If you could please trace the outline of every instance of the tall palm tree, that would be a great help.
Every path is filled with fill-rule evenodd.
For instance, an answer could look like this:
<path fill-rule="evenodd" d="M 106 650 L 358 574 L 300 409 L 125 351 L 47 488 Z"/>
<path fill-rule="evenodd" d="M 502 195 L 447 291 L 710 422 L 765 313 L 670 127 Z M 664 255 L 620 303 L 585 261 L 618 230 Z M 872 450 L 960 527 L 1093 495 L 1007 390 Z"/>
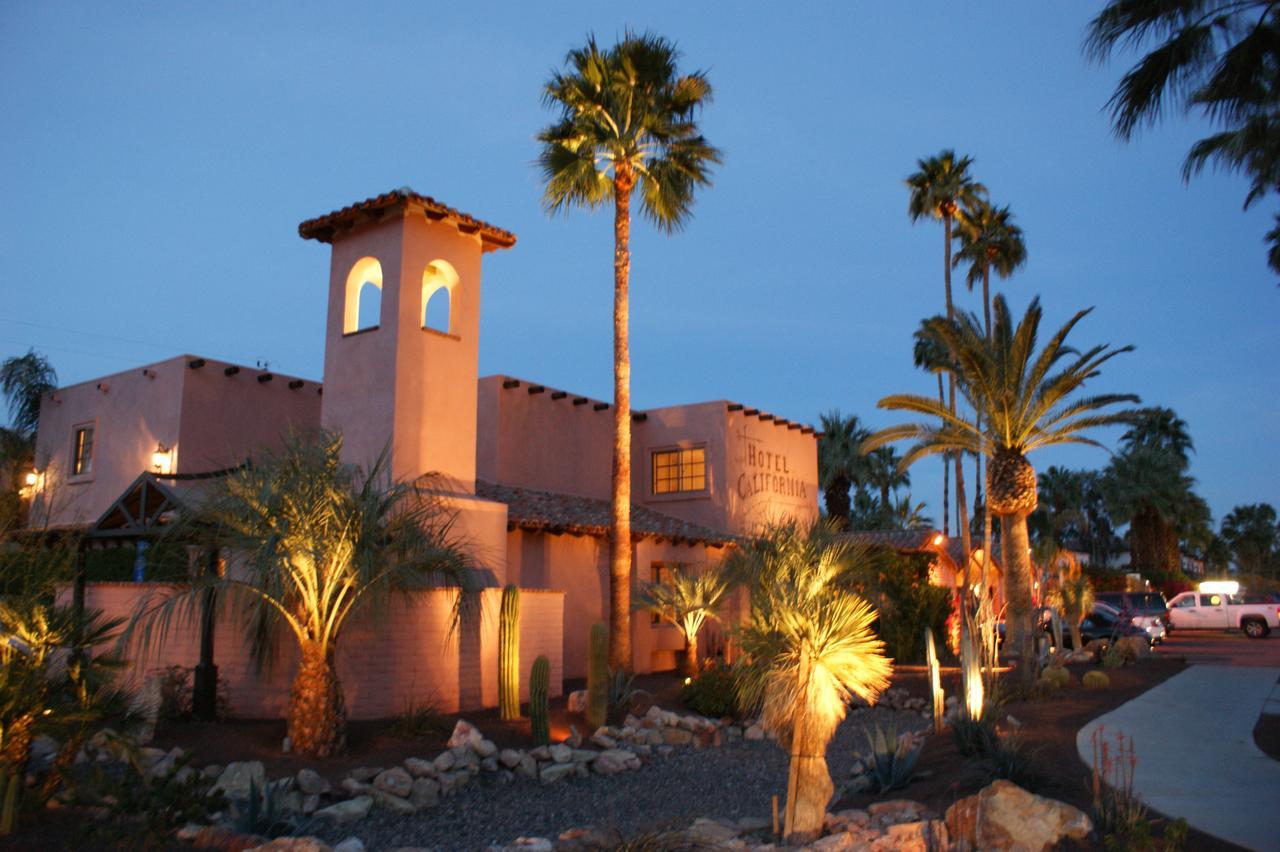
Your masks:
<path fill-rule="evenodd" d="M 863 487 L 867 472 L 867 460 L 859 451 L 860 444 L 871 433 L 860 424 L 857 415 L 844 416 L 840 411 L 834 409 L 820 415 L 821 434 L 818 445 L 819 478 L 828 515 L 842 529 L 848 529 L 850 516 L 850 489 L 854 486 Z"/>
<path fill-rule="evenodd" d="M 602 50 L 591 36 L 585 46 L 568 52 L 565 70 L 554 72 L 543 88 L 543 103 L 560 113 L 558 120 L 537 135 L 542 146 L 538 161 L 545 183 L 543 202 L 550 212 L 567 211 L 571 206 L 600 207 L 612 201 L 614 209 L 614 434 L 610 544 L 610 663 L 617 668 L 631 668 L 630 633 L 631 538 L 630 523 L 631 463 L 630 361 L 628 344 L 631 201 L 633 190 L 639 190 L 642 213 L 668 234 L 681 228 L 690 218 L 696 188 L 710 185 L 710 166 L 721 162 L 721 153 L 700 134 L 695 117 L 712 96 L 711 85 L 703 72 L 681 74 L 677 68 L 678 51 L 673 43 L 656 35 L 627 33 L 617 45 Z"/>
<path fill-rule="evenodd" d="M 1280 530 L 1277 526 L 1277 514 L 1274 507 L 1266 503 L 1236 505 L 1223 519 L 1221 525 L 1221 538 L 1229 547 L 1239 569 L 1243 572 L 1261 574 L 1274 554 L 1277 542 L 1280 538 Z"/>
<path fill-rule="evenodd" d="M 918 171 L 907 177 L 906 183 L 910 191 L 908 213 L 913 223 L 925 217 L 942 220 L 944 227 L 944 276 L 946 317 L 951 320 L 955 315 L 951 284 L 953 223 L 962 206 L 969 204 L 986 194 L 985 186 L 973 179 L 969 172 L 973 159 L 967 156 L 957 157 L 953 149 L 945 149 L 936 156 L 916 161 Z M 972 549 L 961 454 L 954 457 L 958 518 L 966 567 Z M 956 391 L 954 374 L 949 374 L 949 407 L 953 417 L 956 413 Z"/>
<path fill-rule="evenodd" d="M 926 332 L 922 321 L 922 327 L 913 333 L 913 361 L 917 368 L 927 370 L 935 375 L 938 383 L 938 398 L 940 406 L 946 404 L 942 375 L 949 370 L 946 353 L 939 348 L 936 341 Z M 942 454 L 944 474 L 942 505 L 943 535 L 949 538 L 950 509 L 949 505 L 950 461 L 949 454 Z"/>
<path fill-rule="evenodd" d="M 693 676 L 698 673 L 698 633 L 708 617 L 716 619 L 718 610 L 735 587 L 728 573 L 718 567 L 709 567 L 697 573 L 675 569 L 668 581 L 646 585 L 638 594 L 637 603 L 680 629 L 686 638 L 686 675 Z"/>
<path fill-rule="evenodd" d="M 828 743 L 845 714 L 848 700 L 855 694 L 872 703 L 887 686 L 892 666 L 872 628 L 876 611 L 851 589 L 854 577 L 868 568 L 866 551 L 839 539 L 833 526 L 818 524 L 806 529 L 793 523 L 767 529 L 761 536 L 745 543 L 730 556 L 730 568 L 752 588 L 750 617 L 738 632 L 745 661 L 741 696 L 746 706 L 760 708 L 765 726 L 776 733 L 790 754 L 784 836 L 794 842 L 813 840 L 820 834 L 826 809 L 834 790 L 825 759 Z"/>
<path fill-rule="evenodd" d="M 1277 44 L 1280 40 L 1280 7 L 1268 0 L 1112 0 L 1089 24 L 1085 48 L 1095 61 L 1106 61 L 1117 47 L 1125 51 L 1150 44 L 1152 48 L 1123 76 L 1109 102 L 1115 133 L 1127 142 L 1139 127 L 1157 122 L 1171 100 L 1188 109 L 1195 108 L 1221 129 L 1192 146 L 1183 167 L 1183 180 L 1188 180 L 1212 160 L 1229 170 L 1245 173 L 1252 179 L 1244 207 L 1280 187 L 1280 77 L 1276 69 Z M 1269 266 L 1280 274 L 1280 229 L 1267 233 Z"/>
<path fill-rule="evenodd" d="M 1135 411 L 1101 412 L 1117 403 L 1139 401 L 1129 393 L 1072 397 L 1109 360 L 1133 347 L 1094 346 L 1081 353 L 1065 344 L 1069 333 L 1090 310 L 1081 311 L 1053 334 L 1037 354 L 1035 350 L 1042 311 L 1037 297 L 1015 328 L 1004 297 L 997 295 L 993 301 L 994 322 L 989 339 L 976 315 L 958 315 L 954 320 L 938 317 L 928 321 L 928 328 L 958 364 L 958 383 L 962 394 L 981 420 L 981 429 L 928 397 L 903 394 L 882 398 L 879 407 L 908 411 L 934 418 L 939 422 L 907 423 L 878 431 L 863 446 L 870 449 L 900 440 L 915 440 L 903 459 L 904 466 L 933 453 L 974 452 L 989 457 L 986 489 L 992 512 L 1001 520 L 1010 644 L 1028 671 L 1032 657 L 1031 574 L 1027 517 L 1037 507 L 1036 472 L 1026 457 L 1029 452 L 1055 444 L 1078 443 L 1101 446 L 1082 433 L 1101 426 L 1132 421 Z"/>
<path fill-rule="evenodd" d="M 24 355 L 7 357 L 0 365 L 0 391 L 7 400 L 11 427 L 23 436 L 33 438 L 38 426 L 40 401 L 43 394 L 56 388 L 57 378 L 56 372 L 44 356 L 31 349 Z"/>
<path fill-rule="evenodd" d="M 887 514 L 893 511 L 893 503 L 890 497 L 890 491 L 896 491 L 899 487 L 910 487 L 910 476 L 908 471 L 902 468 L 896 451 L 893 447 L 885 446 L 876 449 L 866 454 L 869 484 L 879 490 L 881 510 Z"/>
<path fill-rule="evenodd" d="M 299 753 L 324 758 L 344 748 L 347 711 L 334 663 L 342 633 L 351 616 L 362 609 L 386 604 L 391 592 L 445 585 L 457 586 L 456 613 L 474 605 L 475 574 L 466 555 L 450 543 L 451 517 L 424 487 L 430 482 L 390 482 L 385 451 L 367 472 L 340 463 L 342 440 L 339 435 L 322 433 L 314 437 L 290 435 L 283 450 L 254 466 L 241 468 L 222 479 L 204 507 L 175 527 L 175 535 L 196 537 L 241 557 L 239 566 L 221 575 L 204 571 L 190 583 L 143 610 L 129 630 L 145 646 L 163 641 L 176 618 L 193 624 L 208 591 L 216 592 L 216 601 L 243 620 L 256 661 L 268 662 L 280 630 L 292 637 L 300 650 L 300 662 L 291 690 L 287 718 L 288 734 Z"/>

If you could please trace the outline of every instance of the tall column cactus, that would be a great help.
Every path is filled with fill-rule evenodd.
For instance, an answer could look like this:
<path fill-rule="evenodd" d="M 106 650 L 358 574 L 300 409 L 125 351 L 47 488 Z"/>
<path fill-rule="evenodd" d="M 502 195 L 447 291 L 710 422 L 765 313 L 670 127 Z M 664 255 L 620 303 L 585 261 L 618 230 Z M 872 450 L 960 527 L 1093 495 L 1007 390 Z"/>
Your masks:
<path fill-rule="evenodd" d="M 590 635 L 586 719 L 590 730 L 594 731 L 606 723 L 608 709 L 609 676 L 608 665 L 608 628 L 602 621 L 592 625 Z"/>
<path fill-rule="evenodd" d="M 502 595 L 500 613 L 499 654 L 499 706 L 500 718 L 506 720 L 520 718 L 519 683 L 519 652 L 520 596 L 519 587 L 507 584 Z"/>
<path fill-rule="evenodd" d="M 550 743 L 550 736 L 548 714 L 548 694 L 550 674 L 550 667 L 548 659 L 540 654 L 535 660 L 532 666 L 530 678 L 530 711 L 532 739 L 535 746 L 546 745 Z"/>

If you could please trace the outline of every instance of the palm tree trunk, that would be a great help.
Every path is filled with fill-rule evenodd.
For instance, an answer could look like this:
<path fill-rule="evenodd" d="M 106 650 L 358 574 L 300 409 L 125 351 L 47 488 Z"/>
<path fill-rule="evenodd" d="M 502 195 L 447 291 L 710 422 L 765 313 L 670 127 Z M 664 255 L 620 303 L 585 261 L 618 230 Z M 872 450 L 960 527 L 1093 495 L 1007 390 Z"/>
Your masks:
<path fill-rule="evenodd" d="M 813 707 L 807 712 L 799 713 L 796 727 L 792 732 L 789 753 L 789 771 L 783 836 L 791 845 L 811 842 L 821 835 L 826 809 L 834 790 L 825 758 L 828 737 L 823 736 L 814 717 Z M 810 692 L 811 662 L 807 653 L 802 651 L 799 667 L 797 695 L 806 700 Z"/>
<path fill-rule="evenodd" d="M 302 644 L 300 665 L 292 686 L 287 719 L 287 730 L 295 750 L 301 754 L 313 757 L 328 757 L 344 749 L 346 719 L 344 698 L 331 655 L 322 643 L 311 641 Z"/>
<path fill-rule="evenodd" d="M 950 468 L 951 462 L 948 454 L 943 454 L 944 474 L 944 490 L 942 502 L 943 506 L 943 535 L 949 539 L 949 525 L 950 521 L 949 514 Z M 941 373 L 937 375 L 940 406 L 945 403 L 944 388 Z"/>
<path fill-rule="evenodd" d="M 971 535 L 968 526 L 968 515 L 962 465 L 962 453 L 955 453 L 956 498 L 964 561 L 964 573 L 967 588 L 969 569 L 969 555 L 971 551 Z M 952 215 L 944 211 L 944 274 L 946 305 L 948 319 L 954 319 L 951 280 L 952 250 Z M 955 374 L 949 374 L 949 411 L 954 416 L 956 412 Z"/>
<path fill-rule="evenodd" d="M 1007 611 L 1006 623 L 1007 627 L 1006 643 L 1017 656 L 1020 679 L 1025 685 L 1031 685 L 1037 675 L 1032 640 L 1031 574 L 1032 570 L 1029 549 L 1029 542 L 1025 515 L 1000 516 L 1005 572 L 1005 592 Z"/>
<path fill-rule="evenodd" d="M 696 677 L 699 671 L 698 650 L 698 639 L 696 631 L 691 634 L 687 634 L 687 641 L 685 665 L 685 672 L 688 677 Z"/>
<path fill-rule="evenodd" d="M 852 483 L 848 480 L 843 478 L 838 478 L 824 494 L 828 517 L 836 521 L 842 531 L 848 529 L 850 521 L 850 498 L 849 491 Z"/>
<path fill-rule="evenodd" d="M 988 596 L 988 584 L 990 573 L 992 538 L 992 515 L 990 509 L 990 484 L 986 483 L 983 489 L 983 542 L 982 547 L 983 557 L 981 565 L 980 587 L 984 602 Z M 986 338 L 990 340 L 989 262 L 984 268 L 983 283 L 983 292 Z M 979 484 L 983 482 L 981 470 L 981 456 L 978 457 L 977 480 Z M 994 628 L 994 625 L 983 625 L 987 629 Z"/>
<path fill-rule="evenodd" d="M 624 162 L 619 165 L 615 177 L 614 346 L 614 441 L 612 467 L 612 513 L 610 533 L 610 612 L 609 661 L 612 668 L 629 671 L 632 667 L 630 633 L 631 585 L 631 436 L 629 332 L 629 240 L 630 224 L 629 201 L 635 177 Z"/>

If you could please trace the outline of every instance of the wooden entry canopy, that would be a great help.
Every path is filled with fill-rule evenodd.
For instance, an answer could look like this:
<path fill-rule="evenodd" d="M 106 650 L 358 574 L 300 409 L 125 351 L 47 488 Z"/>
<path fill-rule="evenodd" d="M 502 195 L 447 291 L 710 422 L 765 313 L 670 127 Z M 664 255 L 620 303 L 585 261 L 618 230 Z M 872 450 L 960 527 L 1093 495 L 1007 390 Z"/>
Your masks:
<path fill-rule="evenodd" d="M 207 493 L 209 481 L 222 478 L 238 467 L 205 473 L 185 474 L 161 474 L 145 472 L 135 479 L 86 532 L 86 539 L 98 542 L 145 539 L 151 538 L 161 533 L 183 513 L 198 507 Z"/>

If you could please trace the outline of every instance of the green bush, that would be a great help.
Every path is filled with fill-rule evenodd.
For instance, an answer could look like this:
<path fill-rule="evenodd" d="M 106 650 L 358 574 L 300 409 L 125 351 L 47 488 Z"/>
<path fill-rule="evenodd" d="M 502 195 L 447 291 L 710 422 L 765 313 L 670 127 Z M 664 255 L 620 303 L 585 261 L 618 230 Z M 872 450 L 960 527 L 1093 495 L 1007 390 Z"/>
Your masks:
<path fill-rule="evenodd" d="M 929 628 L 936 635 L 946 635 L 946 626 L 951 604 L 950 590 L 929 584 L 930 556 L 918 554 L 903 554 L 880 548 L 872 553 L 870 573 L 859 579 L 879 611 L 878 632 L 886 644 L 886 654 L 898 663 L 925 663 L 925 628 Z"/>
<path fill-rule="evenodd" d="M 739 714 L 739 703 L 738 699 L 739 679 L 737 673 L 729 666 L 717 665 L 699 674 L 681 689 L 680 700 L 685 706 L 697 713 L 710 718 L 735 717 Z"/>
<path fill-rule="evenodd" d="M 1100 671 L 1089 671 L 1083 676 L 1082 681 L 1084 688 L 1089 689 L 1100 689 L 1108 687 L 1110 684 L 1109 677 L 1104 673 Z"/>
<path fill-rule="evenodd" d="M 97 766 L 91 767 L 89 776 L 74 789 L 76 803 L 106 807 L 105 819 L 85 821 L 82 829 L 87 841 L 137 848 L 171 848 L 175 843 L 174 833 L 188 823 L 209 823 L 213 815 L 228 804 L 222 795 L 211 790 L 215 780 L 203 776 L 189 766 L 191 757 L 182 757 L 164 775 L 152 776 L 131 764 L 125 764 L 122 775 Z"/>
<path fill-rule="evenodd" d="M 963 755 L 968 757 L 992 754 L 999 742 L 993 721 L 987 718 L 976 720 L 961 717 L 952 723 L 953 737 L 958 750 Z"/>

